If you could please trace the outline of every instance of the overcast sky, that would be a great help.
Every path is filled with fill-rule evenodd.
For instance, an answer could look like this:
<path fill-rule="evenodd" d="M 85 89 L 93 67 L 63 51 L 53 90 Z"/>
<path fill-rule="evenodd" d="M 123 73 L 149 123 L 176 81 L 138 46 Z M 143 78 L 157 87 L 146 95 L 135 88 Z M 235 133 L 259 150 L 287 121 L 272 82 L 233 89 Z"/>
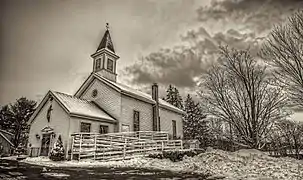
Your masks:
<path fill-rule="evenodd" d="M 201 73 L 207 69 L 207 64 L 212 61 L 218 45 L 225 44 L 238 48 L 249 47 L 256 48 L 272 28 L 274 24 L 284 22 L 288 16 L 298 8 L 302 7 L 301 1 L 297 0 L 221 0 L 216 2 L 209 0 L 87 0 L 2 0 L 0 6 L 1 29 L 0 34 L 0 106 L 9 103 L 22 96 L 35 100 L 41 99 L 50 89 L 71 94 L 75 92 L 92 70 L 92 60 L 90 56 L 96 49 L 105 31 L 105 23 L 109 23 L 111 35 L 117 53 L 120 57 L 118 64 L 119 81 L 137 86 L 142 85 L 148 85 L 153 82 L 158 82 L 164 86 L 172 83 L 183 89 L 193 89 L 195 85 L 195 80 Z"/>

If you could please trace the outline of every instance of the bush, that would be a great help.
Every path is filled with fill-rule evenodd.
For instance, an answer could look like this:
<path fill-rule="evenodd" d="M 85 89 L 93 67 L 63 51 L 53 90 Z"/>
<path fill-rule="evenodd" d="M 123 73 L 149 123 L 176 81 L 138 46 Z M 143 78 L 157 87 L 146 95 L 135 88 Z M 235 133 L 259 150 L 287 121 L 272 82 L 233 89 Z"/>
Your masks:
<path fill-rule="evenodd" d="M 163 153 L 161 152 L 157 152 L 155 153 L 151 153 L 147 156 L 150 158 L 159 159 L 163 159 Z"/>
<path fill-rule="evenodd" d="M 149 158 L 154 158 L 161 159 L 166 158 L 164 159 L 169 159 L 174 162 L 181 161 L 182 161 L 184 156 L 192 157 L 197 155 L 203 152 L 205 152 L 205 150 L 201 149 L 189 149 L 187 150 L 181 150 L 167 151 L 163 151 L 160 153 L 153 153 L 148 155 Z"/>
<path fill-rule="evenodd" d="M 62 141 L 61 138 L 61 136 L 59 136 L 57 141 L 54 145 L 54 147 L 51 151 L 50 153 L 50 157 L 49 158 L 54 161 L 61 161 L 65 159 L 65 154 Z"/>

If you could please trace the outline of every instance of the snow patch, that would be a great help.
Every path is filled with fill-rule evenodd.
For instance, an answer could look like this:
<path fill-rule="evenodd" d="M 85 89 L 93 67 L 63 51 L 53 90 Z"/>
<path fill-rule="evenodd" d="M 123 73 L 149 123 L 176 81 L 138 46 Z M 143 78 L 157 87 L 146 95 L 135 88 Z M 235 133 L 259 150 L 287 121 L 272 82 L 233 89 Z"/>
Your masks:
<path fill-rule="evenodd" d="M 7 160 L 17 160 L 17 157 L 19 156 L 9 156 L 7 157 L 1 157 L 0 159 Z"/>
<path fill-rule="evenodd" d="M 120 161 L 111 161 L 103 162 L 90 160 L 82 161 L 78 161 L 74 160 L 72 161 L 54 162 L 45 157 L 29 158 L 23 160 L 23 162 L 52 167 L 98 167 L 119 168 L 123 168 L 125 167 L 138 169 L 142 168 L 160 170 L 168 170 L 176 172 L 197 173 L 208 175 L 224 177 L 227 180 L 234 180 L 247 179 L 251 180 L 256 179 L 283 179 L 287 180 L 296 179 L 303 179 L 303 161 L 290 158 L 276 158 L 268 156 L 266 153 L 260 151 L 247 149 L 234 152 L 228 152 L 221 150 L 215 150 L 210 148 L 204 153 L 202 153 L 194 157 L 190 157 L 184 156 L 183 161 L 173 162 L 167 159 L 154 159 L 143 157 L 135 157 L 132 159 Z"/>
<path fill-rule="evenodd" d="M 44 176 L 57 177 L 61 178 L 64 177 L 69 177 L 70 175 L 69 174 L 59 173 L 40 173 Z"/>

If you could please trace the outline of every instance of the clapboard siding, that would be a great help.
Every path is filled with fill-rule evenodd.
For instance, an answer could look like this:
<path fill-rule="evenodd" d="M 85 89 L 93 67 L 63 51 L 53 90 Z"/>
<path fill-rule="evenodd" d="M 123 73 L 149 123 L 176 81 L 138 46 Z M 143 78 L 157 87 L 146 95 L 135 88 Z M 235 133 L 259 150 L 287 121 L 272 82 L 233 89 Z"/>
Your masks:
<path fill-rule="evenodd" d="M 133 131 L 133 116 L 134 110 L 135 110 L 140 112 L 140 131 L 152 131 L 152 105 L 148 103 L 138 100 L 135 99 L 128 96 L 122 95 L 122 112 L 120 122 L 120 124 L 125 124 L 130 125 L 130 130 Z"/>
<path fill-rule="evenodd" d="M 91 125 L 91 133 L 99 133 L 100 125 L 105 125 L 109 127 L 108 131 L 110 132 L 108 133 L 113 133 L 114 131 L 114 124 L 106 123 L 107 122 L 95 121 L 89 120 L 81 118 L 75 117 L 71 117 L 70 132 L 70 134 L 77 133 L 81 132 L 80 131 L 80 126 L 81 122 L 90 123 Z"/>
<path fill-rule="evenodd" d="M 165 131 L 172 135 L 173 131 L 172 124 L 172 120 L 176 120 L 177 137 L 183 137 L 183 122 L 182 115 L 180 114 L 175 113 L 171 111 L 161 108 L 160 109 L 160 119 L 161 131 Z"/>
<path fill-rule="evenodd" d="M 102 82 L 100 81 L 94 80 L 91 84 L 81 96 L 80 98 L 94 101 L 96 103 L 116 119 L 118 120 L 120 119 L 121 111 L 121 94 Z M 97 89 L 98 93 L 97 97 L 92 97 L 92 91 L 95 89 Z"/>
<path fill-rule="evenodd" d="M 69 116 L 65 111 L 54 99 L 51 103 L 51 101 L 47 100 L 47 101 L 44 105 L 39 113 L 35 118 L 30 127 L 29 138 L 29 143 L 33 148 L 35 147 L 40 148 L 41 144 L 42 137 L 42 133 L 41 130 L 46 127 L 48 126 L 54 129 L 54 133 L 56 134 L 55 140 L 54 138 L 52 142 L 55 142 L 57 138 L 61 135 L 64 147 L 67 148 L 67 146 L 69 139 L 69 131 L 68 133 L 69 125 Z M 52 104 L 52 112 L 50 121 L 48 124 L 47 117 L 47 113 L 48 109 L 51 104 Z M 35 138 L 37 133 L 40 137 L 40 139 Z"/>

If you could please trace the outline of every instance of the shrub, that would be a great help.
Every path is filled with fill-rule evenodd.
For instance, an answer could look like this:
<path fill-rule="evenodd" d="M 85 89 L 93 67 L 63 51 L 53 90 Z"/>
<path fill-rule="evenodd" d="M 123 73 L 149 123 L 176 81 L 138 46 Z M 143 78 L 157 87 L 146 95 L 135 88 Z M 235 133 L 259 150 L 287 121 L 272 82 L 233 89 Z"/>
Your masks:
<path fill-rule="evenodd" d="M 65 159 L 65 154 L 62 141 L 61 138 L 61 136 L 59 136 L 58 139 L 54 145 L 54 148 L 51 150 L 50 155 L 50 159 L 54 161 L 61 161 Z"/>
<path fill-rule="evenodd" d="M 164 158 L 169 159 L 174 162 L 181 161 L 182 161 L 184 156 L 192 157 L 197 155 L 203 152 L 205 152 L 205 150 L 201 149 L 189 149 L 187 150 L 179 150 L 163 151 L 160 153 L 153 153 L 148 155 L 149 158 L 153 158 L 162 159 Z"/>
<path fill-rule="evenodd" d="M 149 159 L 150 158 L 159 159 L 163 159 L 163 153 L 161 152 L 155 152 L 157 153 L 152 153 L 148 154 Z"/>

